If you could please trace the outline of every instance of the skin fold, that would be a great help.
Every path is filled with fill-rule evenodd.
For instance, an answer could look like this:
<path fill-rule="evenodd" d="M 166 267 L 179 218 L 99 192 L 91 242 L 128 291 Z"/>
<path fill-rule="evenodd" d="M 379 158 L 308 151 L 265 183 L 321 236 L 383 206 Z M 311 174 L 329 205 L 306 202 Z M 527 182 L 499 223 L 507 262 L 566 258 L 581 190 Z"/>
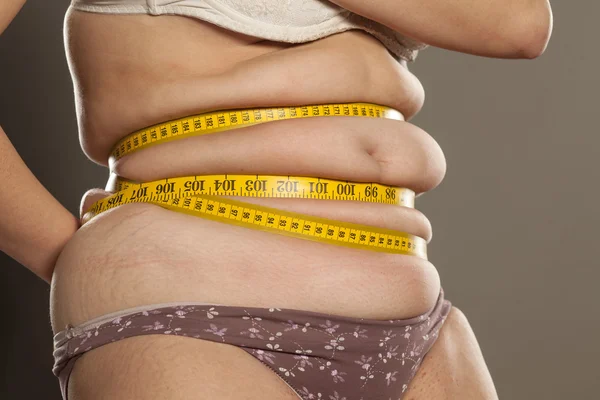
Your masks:
<path fill-rule="evenodd" d="M 405 63 L 396 61 L 379 41 L 364 32 L 349 31 L 299 45 L 271 42 L 229 31 L 204 22 L 180 16 L 102 15 L 69 10 L 65 19 L 65 44 L 74 87 L 82 151 L 93 161 L 108 168 L 111 176 L 104 188 L 90 189 L 81 200 L 82 215 L 95 201 L 113 193 L 115 176 L 142 181 L 178 176 L 228 173 L 312 176 L 406 187 L 422 194 L 436 187 L 447 172 L 443 152 L 431 135 L 407 121 L 424 106 L 424 89 Z M 81 222 L 70 214 L 35 180 L 0 128 L 0 180 L 31 194 L 26 201 L 18 201 L 15 191 L 0 192 L 0 249 L 51 284 L 51 314 L 54 331 L 118 310 L 147 304 L 186 301 L 255 307 L 274 306 L 374 319 L 410 318 L 430 310 L 439 295 L 440 281 L 436 265 L 415 257 L 349 249 L 250 230 L 171 212 L 149 204 L 126 205 Z M 72 380 L 70 399 L 165 398 L 172 394 L 168 380 L 179 380 L 178 398 L 240 398 L 224 389 L 233 379 L 248 399 L 297 399 L 283 383 L 240 349 L 198 340 L 140 337 L 94 350 L 77 361 Z M 547 1 L 444 1 L 336 0 L 339 5 L 387 25 L 412 38 L 447 49 L 501 58 L 534 58 L 544 52 L 553 22 Z M 395 108 L 404 116 L 401 121 L 347 117 L 281 121 L 206 136 L 187 138 L 137 152 L 116 161 L 108 157 L 115 143 L 132 131 L 167 120 L 211 110 L 347 102 L 371 102 Z M 438 339 L 408 390 L 407 399 L 497 399 L 494 386 L 466 316 L 453 308 Z M 432 226 L 419 210 L 387 205 L 319 200 L 242 198 L 238 200 L 334 219 L 400 230 L 432 240 Z M 9 0 L 0 5 L 0 27 L 3 31 L 24 1 Z M 155 368 L 137 368 L 151 363 Z"/>

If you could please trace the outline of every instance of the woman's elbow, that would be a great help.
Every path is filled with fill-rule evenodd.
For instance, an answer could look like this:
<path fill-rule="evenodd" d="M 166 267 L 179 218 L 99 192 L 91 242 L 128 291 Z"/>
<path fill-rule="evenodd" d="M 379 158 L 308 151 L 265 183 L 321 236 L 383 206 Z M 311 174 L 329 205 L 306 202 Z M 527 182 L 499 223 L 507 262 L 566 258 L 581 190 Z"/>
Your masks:
<path fill-rule="evenodd" d="M 552 33 L 553 23 L 553 19 L 550 4 L 546 1 L 535 1 L 536 4 L 528 10 L 523 12 L 518 15 L 513 15 L 507 31 L 509 36 L 508 40 L 512 48 L 513 57 L 525 59 L 533 59 L 542 55 L 545 51 Z"/>

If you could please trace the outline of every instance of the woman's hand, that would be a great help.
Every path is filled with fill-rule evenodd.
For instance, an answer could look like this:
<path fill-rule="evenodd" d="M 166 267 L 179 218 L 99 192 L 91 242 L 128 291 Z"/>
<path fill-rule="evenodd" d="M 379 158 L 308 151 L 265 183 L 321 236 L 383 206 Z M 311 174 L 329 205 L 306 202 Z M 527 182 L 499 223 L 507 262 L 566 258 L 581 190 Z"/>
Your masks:
<path fill-rule="evenodd" d="M 2 185 L 0 192 L 0 249 L 47 282 L 51 281 L 55 263 L 64 246 L 79 227 L 78 220 L 54 198 L 35 177 L 27 167 L 0 126 L 0 181 Z M 4 31 L 24 4 L 26 0 L 0 0 L 0 34 Z M 17 134 L 26 134 L 24 131 Z"/>
<path fill-rule="evenodd" d="M 87 212 L 94 203 L 113 194 L 113 193 L 101 189 L 95 188 L 87 191 L 83 196 L 80 205 L 80 220 L 81 226 L 88 222 L 91 218 Z"/>

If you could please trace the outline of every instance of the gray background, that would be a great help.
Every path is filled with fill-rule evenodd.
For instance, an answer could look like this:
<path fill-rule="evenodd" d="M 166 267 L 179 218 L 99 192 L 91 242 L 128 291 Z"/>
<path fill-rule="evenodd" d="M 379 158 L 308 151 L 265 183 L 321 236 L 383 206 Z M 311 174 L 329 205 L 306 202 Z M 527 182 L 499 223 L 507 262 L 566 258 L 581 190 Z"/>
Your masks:
<path fill-rule="evenodd" d="M 501 399 L 597 399 L 599 390 L 600 320 L 598 312 L 597 283 L 600 278 L 598 257 L 599 195 L 600 138 L 598 134 L 598 50 L 600 2 L 554 1 L 555 30 L 547 53 L 535 61 L 492 60 L 432 49 L 423 52 L 411 68 L 423 82 L 427 95 L 425 109 L 412 121 L 430 133 L 441 145 L 448 160 L 448 174 L 440 187 L 420 198 L 417 206 L 432 220 L 435 238 L 430 247 L 431 260 L 439 268 L 447 296 L 466 313 L 481 345 Z M 62 38 L 62 19 L 69 1 L 31 1 L 0 39 L 0 122 L 24 159 L 40 180 L 66 207 L 76 214 L 81 194 L 90 187 L 104 186 L 106 171 L 85 158 L 78 144 L 71 83 L 65 59 Z M 0 254 L 0 291 L 2 327 L 0 331 L 0 399 L 59 399 L 58 385 L 51 373 L 51 336 L 48 313 L 48 286 L 5 255 Z"/>

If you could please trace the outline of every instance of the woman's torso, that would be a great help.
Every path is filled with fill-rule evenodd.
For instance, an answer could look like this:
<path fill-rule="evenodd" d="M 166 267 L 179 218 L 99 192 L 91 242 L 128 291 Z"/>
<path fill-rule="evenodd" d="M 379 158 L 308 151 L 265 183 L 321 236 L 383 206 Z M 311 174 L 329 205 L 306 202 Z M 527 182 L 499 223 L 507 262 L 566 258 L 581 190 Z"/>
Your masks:
<path fill-rule="evenodd" d="M 439 277 L 433 264 L 415 257 L 365 251 L 311 242 L 227 225 L 177 213 L 146 204 L 132 204 L 102 214 L 83 226 L 66 246 L 56 266 L 52 289 L 53 323 L 56 331 L 112 311 L 147 304 L 182 301 L 263 307 L 283 307 L 374 319 L 407 318 L 430 310 L 439 293 Z M 74 79 L 81 140 L 86 155 L 104 166 L 115 143 L 132 131 L 173 118 L 219 109 L 354 102 L 371 102 L 394 107 L 408 119 L 421 108 L 424 95 L 420 82 L 373 37 L 355 30 L 299 45 L 269 42 L 225 30 L 198 20 L 174 16 L 115 16 L 70 11 L 66 21 L 68 55 Z M 353 181 L 374 182 L 426 191 L 438 185 L 445 173 L 445 161 L 440 148 L 428 134 L 406 122 L 353 117 L 336 117 L 274 122 L 229 132 L 171 142 L 131 154 L 110 165 L 114 173 L 140 182 L 176 176 L 228 173 L 313 176 Z M 317 200 L 245 198 L 241 200 L 333 219 L 400 230 L 429 239 L 432 231 L 427 218 L 415 209 L 379 204 Z"/>

